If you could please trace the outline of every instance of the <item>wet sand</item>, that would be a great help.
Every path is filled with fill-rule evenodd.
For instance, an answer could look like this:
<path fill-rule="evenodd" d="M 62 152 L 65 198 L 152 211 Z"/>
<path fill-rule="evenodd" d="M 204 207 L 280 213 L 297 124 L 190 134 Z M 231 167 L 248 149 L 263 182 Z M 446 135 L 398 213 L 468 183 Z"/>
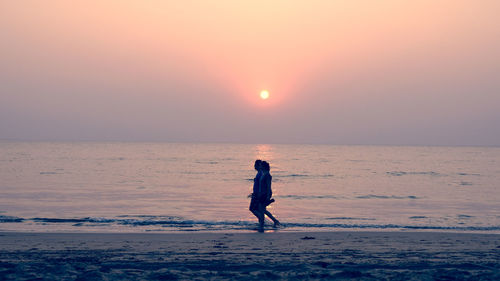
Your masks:
<path fill-rule="evenodd" d="M 383 279 L 400 280 L 500 280 L 500 235 L 417 232 L 358 232 L 272 233 L 235 233 L 115 234 L 85 233 L 76 234 L 62 233 L 22 233 L 2 232 L 0 236 L 0 280 L 149 280 L 204 279 L 223 280 L 299 279 L 344 279 L 373 280 Z"/>

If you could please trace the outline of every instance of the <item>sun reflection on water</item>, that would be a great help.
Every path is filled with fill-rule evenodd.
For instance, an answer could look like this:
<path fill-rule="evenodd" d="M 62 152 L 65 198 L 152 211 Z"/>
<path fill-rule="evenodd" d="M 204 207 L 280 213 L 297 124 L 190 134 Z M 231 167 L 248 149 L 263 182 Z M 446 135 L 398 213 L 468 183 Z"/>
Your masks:
<path fill-rule="evenodd" d="M 265 144 L 260 144 L 255 147 L 255 159 L 259 159 L 264 160 L 268 162 L 271 162 L 273 159 L 274 161 L 274 155 L 273 150 L 271 145 Z"/>

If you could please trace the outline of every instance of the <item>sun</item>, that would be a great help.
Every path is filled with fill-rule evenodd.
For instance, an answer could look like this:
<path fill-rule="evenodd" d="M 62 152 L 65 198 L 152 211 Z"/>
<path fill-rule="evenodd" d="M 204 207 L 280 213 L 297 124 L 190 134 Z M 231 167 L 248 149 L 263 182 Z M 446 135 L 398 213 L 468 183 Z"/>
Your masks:
<path fill-rule="evenodd" d="M 264 100 L 268 99 L 269 97 L 269 92 L 266 90 L 262 90 L 260 93 L 260 98 Z"/>

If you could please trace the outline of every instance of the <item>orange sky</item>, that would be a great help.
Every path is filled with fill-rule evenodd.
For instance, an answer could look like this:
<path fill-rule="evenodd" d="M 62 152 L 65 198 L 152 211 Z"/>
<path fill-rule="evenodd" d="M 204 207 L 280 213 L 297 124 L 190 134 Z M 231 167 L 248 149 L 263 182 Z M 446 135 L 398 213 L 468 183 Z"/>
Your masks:
<path fill-rule="evenodd" d="M 475 110 L 491 114 L 476 122 L 498 122 L 498 82 L 494 75 L 498 73 L 500 29 L 496 16 L 500 3 L 496 1 L 149 1 L 10 1 L 0 4 L 0 33 L 7 44 L 2 44 L 0 58 L 2 62 L 0 87 L 5 117 L 9 119 L 22 115 L 18 123 L 4 121 L 1 125 L 8 129 L 4 138 L 20 138 L 103 139 L 159 140 L 224 141 L 257 142 L 246 131 L 258 128 L 252 123 L 255 114 L 269 120 L 262 130 L 270 137 L 263 142 L 302 142 L 363 143 L 367 138 L 374 143 L 407 142 L 411 140 L 397 137 L 407 133 L 405 125 L 411 124 L 416 131 L 429 132 L 420 142 L 443 143 L 457 138 L 459 125 L 447 119 L 457 114 L 461 123 L 472 120 L 463 113 L 470 104 L 479 103 Z M 42 130 L 29 127 L 40 118 L 71 128 L 82 128 L 68 135 L 61 131 L 44 134 Z M 479 140 L 471 138 L 465 142 L 494 143 L 500 140 L 498 134 Z M 261 89 L 270 90 L 271 98 L 263 102 L 258 96 Z M 428 118 L 445 122 L 427 130 Z M 437 135 L 443 126 L 450 129 L 449 135 Z M 388 135 L 386 140 L 374 131 L 374 126 Z M 456 100 L 450 106 L 436 106 L 450 99 Z M 137 136 L 134 132 L 138 126 L 145 129 Z"/>

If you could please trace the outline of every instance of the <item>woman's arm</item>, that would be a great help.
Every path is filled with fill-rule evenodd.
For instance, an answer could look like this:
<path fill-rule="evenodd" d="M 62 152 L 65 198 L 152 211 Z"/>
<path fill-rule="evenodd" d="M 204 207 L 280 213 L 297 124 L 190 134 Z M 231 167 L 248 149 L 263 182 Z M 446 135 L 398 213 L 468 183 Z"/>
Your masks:
<path fill-rule="evenodd" d="M 267 179 L 266 190 L 266 198 L 269 200 L 272 196 L 272 190 L 271 188 L 272 178 L 270 175 Z"/>

